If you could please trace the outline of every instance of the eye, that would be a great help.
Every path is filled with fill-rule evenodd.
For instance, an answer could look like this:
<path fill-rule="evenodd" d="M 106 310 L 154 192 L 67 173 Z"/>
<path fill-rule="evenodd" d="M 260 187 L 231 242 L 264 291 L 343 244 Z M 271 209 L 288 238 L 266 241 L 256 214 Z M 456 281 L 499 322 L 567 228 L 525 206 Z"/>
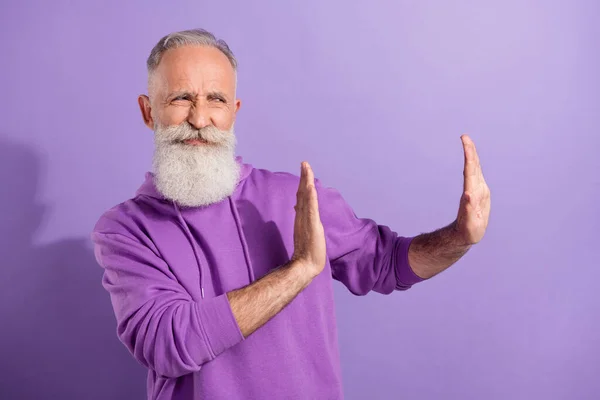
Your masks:
<path fill-rule="evenodd" d="M 186 95 L 180 95 L 182 96 L 178 96 L 173 99 L 173 101 L 188 101 L 190 100 L 188 96 Z"/>
<path fill-rule="evenodd" d="M 208 100 L 212 102 L 227 103 L 226 99 L 223 97 L 219 95 L 210 95 L 206 98 L 208 98 Z"/>

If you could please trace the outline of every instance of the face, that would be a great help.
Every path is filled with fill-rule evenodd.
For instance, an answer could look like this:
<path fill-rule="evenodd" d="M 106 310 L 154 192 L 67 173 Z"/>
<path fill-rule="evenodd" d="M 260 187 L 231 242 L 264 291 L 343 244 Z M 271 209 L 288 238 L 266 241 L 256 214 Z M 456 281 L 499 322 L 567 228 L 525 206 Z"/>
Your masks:
<path fill-rule="evenodd" d="M 140 95 L 139 102 L 145 124 L 152 130 L 157 126 L 168 126 L 179 125 L 186 121 L 197 129 L 210 125 L 224 131 L 231 129 L 237 112 L 240 106 L 240 100 L 235 98 L 236 86 L 236 79 L 235 72 L 226 56 L 220 50 L 210 47 L 186 46 L 180 48 L 168 50 L 163 56 L 149 83 L 149 97 Z"/>
<path fill-rule="evenodd" d="M 140 96 L 138 100 L 145 124 L 155 131 L 154 173 L 156 186 L 165 198 L 175 201 L 184 206 L 204 206 L 223 200 L 234 191 L 239 175 L 239 166 L 235 160 L 235 137 L 233 128 L 240 101 L 235 98 L 235 72 L 226 56 L 216 48 L 187 46 L 182 48 L 167 50 L 149 81 L 149 96 Z"/>

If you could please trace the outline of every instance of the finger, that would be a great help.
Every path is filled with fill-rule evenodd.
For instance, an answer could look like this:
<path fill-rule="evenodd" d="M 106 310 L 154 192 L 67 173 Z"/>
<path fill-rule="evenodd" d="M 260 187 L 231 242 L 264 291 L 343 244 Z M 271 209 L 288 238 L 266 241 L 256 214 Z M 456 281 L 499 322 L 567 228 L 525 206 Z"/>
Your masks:
<path fill-rule="evenodd" d="M 480 169 L 480 161 L 475 144 L 471 139 L 471 142 L 470 142 L 473 158 L 474 161 L 478 169 Z"/>
<path fill-rule="evenodd" d="M 478 168 L 475 161 L 473 154 L 473 147 L 469 137 L 463 137 L 464 161 L 464 168 L 463 173 L 464 179 L 463 192 L 470 192 L 474 190 L 477 185 L 478 173 Z"/>
<path fill-rule="evenodd" d="M 308 207 L 311 213 L 318 218 L 319 216 L 318 209 L 319 211 L 318 202 L 318 197 L 316 188 L 315 181 L 314 173 L 310 164 L 306 163 L 307 171 L 307 178 L 308 182 L 307 187 L 307 195 Z"/>
<path fill-rule="evenodd" d="M 464 181 L 464 191 L 467 191 L 471 189 L 470 186 L 473 184 L 472 179 L 477 176 L 477 169 L 473 157 L 471 143 L 469 138 L 465 135 L 461 136 L 463 145 L 464 157 L 464 167 L 463 171 Z"/>
<path fill-rule="evenodd" d="M 465 165 L 476 161 L 476 154 L 474 144 L 468 135 L 463 135 L 462 134 L 461 139 L 463 145 L 464 157 Z"/>
<path fill-rule="evenodd" d="M 472 140 L 470 140 L 470 144 L 473 161 L 475 166 L 477 175 L 481 178 L 482 178 L 482 173 L 481 168 L 480 161 L 475 144 Z"/>
<path fill-rule="evenodd" d="M 296 215 L 302 218 L 312 218 L 316 217 L 319 221 L 318 202 L 317 192 L 314 181 L 314 173 L 308 162 L 301 162 L 301 174 L 297 194 L 297 200 L 294 208 Z"/>
<path fill-rule="evenodd" d="M 481 165 L 480 160 L 475 144 L 472 139 L 468 138 L 469 144 L 469 151 L 472 157 L 471 158 L 475 167 L 475 172 L 476 176 L 479 180 L 480 184 L 485 182 Z"/>
<path fill-rule="evenodd" d="M 306 183 L 305 181 L 306 187 L 308 187 L 314 186 L 314 174 L 310 165 L 308 162 L 304 162 L 306 173 Z"/>
<path fill-rule="evenodd" d="M 480 180 L 484 182 L 484 178 L 482 169 L 479 156 L 476 150 L 475 145 L 473 145 L 475 158 L 477 167 L 477 172 Z"/>
<path fill-rule="evenodd" d="M 306 162 L 302 162 L 301 165 L 301 175 L 300 186 L 303 187 L 305 186 L 307 179 L 307 175 Z"/>
<path fill-rule="evenodd" d="M 300 179 L 297 191 L 297 205 L 298 209 L 302 209 L 304 205 L 305 201 L 304 197 L 305 197 L 304 193 L 305 191 L 307 176 L 306 172 L 305 163 L 303 163 L 305 162 L 301 163 L 301 170 Z"/>

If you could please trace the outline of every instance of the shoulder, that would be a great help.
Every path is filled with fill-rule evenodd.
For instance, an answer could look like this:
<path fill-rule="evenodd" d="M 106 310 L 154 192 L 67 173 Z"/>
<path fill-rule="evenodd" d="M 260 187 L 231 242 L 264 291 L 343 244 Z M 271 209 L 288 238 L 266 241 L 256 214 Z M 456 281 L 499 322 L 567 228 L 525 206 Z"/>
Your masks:
<path fill-rule="evenodd" d="M 247 178 L 246 185 L 244 188 L 244 195 L 255 199 L 267 197 L 272 200 L 276 200 L 287 199 L 291 201 L 295 201 L 301 176 L 287 172 L 265 170 L 255 168 Z M 324 184 L 319 178 L 315 177 L 315 186 L 317 193 L 320 210 L 322 215 L 330 214 L 334 210 L 345 210 L 349 208 L 341 194 L 336 188 Z"/>
<path fill-rule="evenodd" d="M 272 200 L 294 198 L 297 191 L 300 177 L 291 173 L 254 168 L 250 175 L 246 178 L 241 191 L 239 195 L 246 198 L 257 199 L 267 198 Z"/>
<path fill-rule="evenodd" d="M 118 234 L 131 237 L 136 237 L 143 236 L 143 228 L 146 224 L 149 218 L 156 218 L 165 213 L 165 210 L 158 210 L 167 206 L 167 205 L 143 195 L 139 195 L 114 206 L 102 213 L 98 219 L 93 229 L 93 234 Z"/>
<path fill-rule="evenodd" d="M 264 188 L 282 188 L 287 189 L 291 187 L 297 190 L 300 180 L 300 176 L 292 173 L 281 171 L 273 171 L 265 169 L 254 168 L 247 179 L 248 183 L 255 186 L 261 186 Z M 320 191 L 324 191 L 335 190 L 335 188 L 329 187 L 323 184 L 323 183 L 319 178 L 315 177 L 315 187 Z"/>
<path fill-rule="evenodd" d="M 247 179 L 252 184 L 267 187 L 274 187 L 293 186 L 297 187 L 300 177 L 291 173 L 280 171 L 273 171 L 265 169 L 254 168 Z"/>

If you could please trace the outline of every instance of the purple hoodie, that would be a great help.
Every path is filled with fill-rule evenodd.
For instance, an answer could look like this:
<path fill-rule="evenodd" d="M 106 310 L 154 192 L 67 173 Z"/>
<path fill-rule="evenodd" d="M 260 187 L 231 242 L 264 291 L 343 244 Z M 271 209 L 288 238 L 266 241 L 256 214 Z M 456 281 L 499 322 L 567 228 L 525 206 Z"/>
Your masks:
<path fill-rule="evenodd" d="M 371 291 L 388 294 L 396 290 L 405 290 L 421 280 L 410 268 L 407 254 L 411 238 L 398 236 L 395 232 L 368 219 L 358 218 L 337 191 L 316 181 L 321 218 L 325 230 L 328 260 L 323 272 L 283 310 L 245 340 L 231 311 L 226 293 L 249 284 L 289 261 L 293 251 L 294 208 L 299 177 L 292 174 L 256 169 L 236 157 L 241 166 L 241 176 L 234 193 L 223 201 L 205 207 L 185 208 L 163 198 L 154 186 L 153 175 L 149 173 L 135 197 L 107 211 L 99 220 L 92 235 L 97 260 L 104 269 L 102 284 L 110 295 L 117 321 L 117 335 L 138 361 L 149 369 L 147 389 L 149 399 L 343 399 L 332 282 L 335 278 L 356 295 L 364 295 Z"/>

